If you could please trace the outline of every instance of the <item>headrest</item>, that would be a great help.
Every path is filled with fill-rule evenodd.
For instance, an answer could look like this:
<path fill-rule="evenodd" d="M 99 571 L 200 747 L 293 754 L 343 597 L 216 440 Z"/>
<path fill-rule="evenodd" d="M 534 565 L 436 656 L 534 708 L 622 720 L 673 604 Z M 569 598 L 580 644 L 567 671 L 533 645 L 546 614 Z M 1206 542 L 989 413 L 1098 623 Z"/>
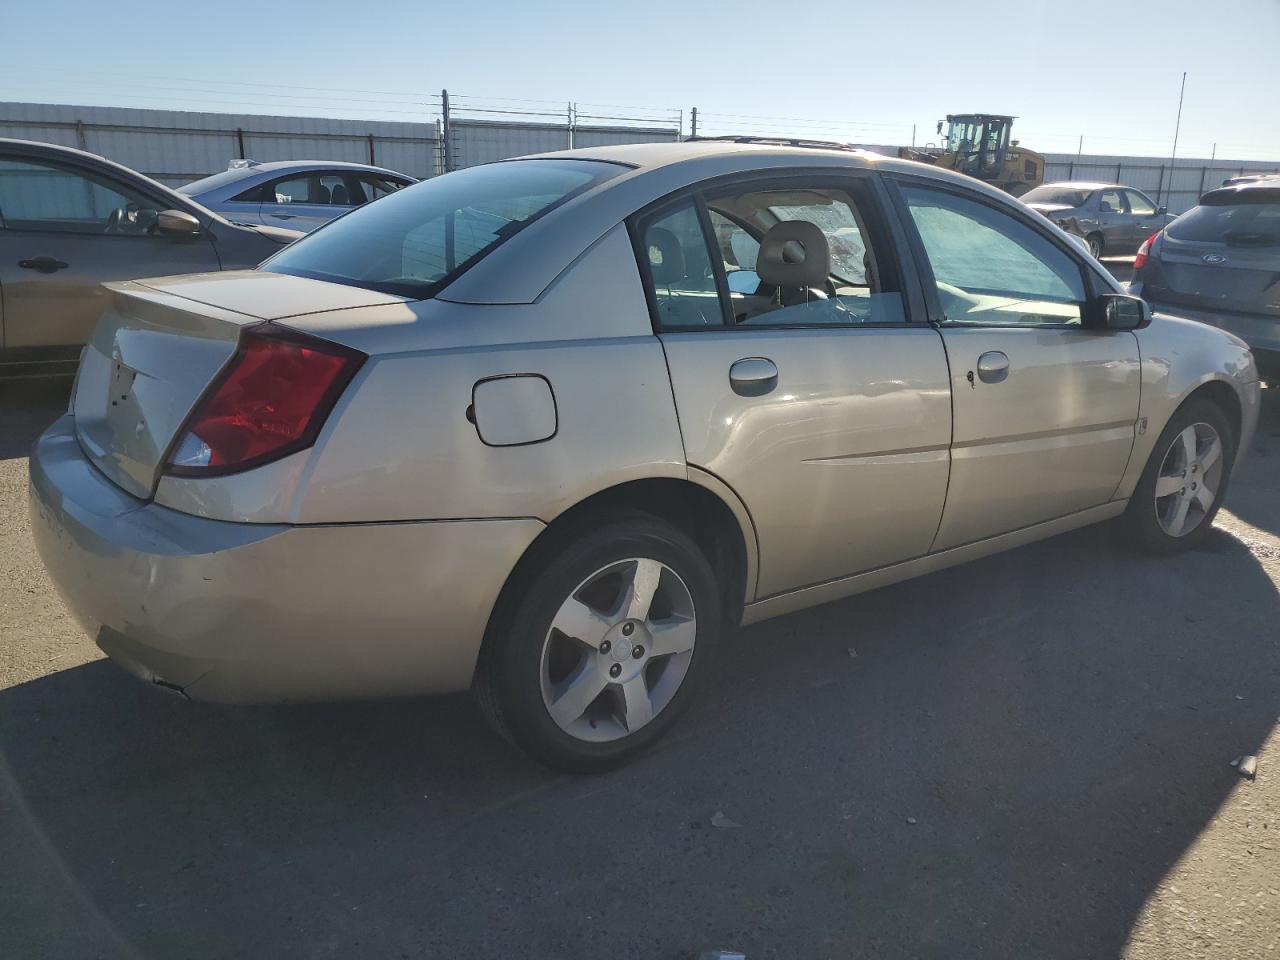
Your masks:
<path fill-rule="evenodd" d="M 646 242 L 652 277 L 655 284 L 669 285 L 685 278 L 686 270 L 682 247 L 676 235 L 665 228 L 654 227 L 646 231 Z"/>
<path fill-rule="evenodd" d="M 770 228 L 762 237 L 757 258 L 756 272 L 765 283 L 780 287 L 806 287 L 823 286 L 828 282 L 831 271 L 831 257 L 827 238 L 816 225 L 805 221 L 782 221 Z"/>

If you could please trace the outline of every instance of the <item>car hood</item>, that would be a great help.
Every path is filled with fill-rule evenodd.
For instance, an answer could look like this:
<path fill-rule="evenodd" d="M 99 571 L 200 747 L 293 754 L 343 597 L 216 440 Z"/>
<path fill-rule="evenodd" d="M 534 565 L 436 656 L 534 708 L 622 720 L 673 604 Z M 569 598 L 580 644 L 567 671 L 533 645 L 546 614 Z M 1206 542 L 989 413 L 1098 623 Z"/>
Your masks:
<path fill-rule="evenodd" d="M 137 281 L 150 289 L 205 305 L 264 320 L 277 320 L 317 313 L 407 302 L 407 298 L 354 286 L 256 270 L 235 270 L 216 273 L 195 274 L 153 278 Z"/>

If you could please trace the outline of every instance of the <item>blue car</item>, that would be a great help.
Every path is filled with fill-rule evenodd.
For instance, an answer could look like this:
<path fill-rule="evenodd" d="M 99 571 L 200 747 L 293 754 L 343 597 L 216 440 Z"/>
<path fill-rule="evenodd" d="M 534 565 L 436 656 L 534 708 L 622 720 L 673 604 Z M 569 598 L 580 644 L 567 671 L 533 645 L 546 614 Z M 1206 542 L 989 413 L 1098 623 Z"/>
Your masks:
<path fill-rule="evenodd" d="M 256 225 L 278 226 L 308 232 L 355 207 L 379 198 L 416 182 L 414 178 L 391 170 L 361 164 L 331 161 L 285 161 L 261 163 L 251 160 L 233 160 L 226 171 L 186 184 L 177 190 L 234 222 Z"/>

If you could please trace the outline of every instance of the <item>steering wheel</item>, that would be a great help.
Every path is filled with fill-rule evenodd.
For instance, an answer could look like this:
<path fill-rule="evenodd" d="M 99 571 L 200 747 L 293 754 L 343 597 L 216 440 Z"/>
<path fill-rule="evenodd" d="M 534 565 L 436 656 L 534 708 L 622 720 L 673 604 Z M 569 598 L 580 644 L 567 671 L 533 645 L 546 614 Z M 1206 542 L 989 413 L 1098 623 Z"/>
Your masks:
<path fill-rule="evenodd" d="M 111 211 L 107 218 L 104 230 L 104 233 L 110 234 L 122 232 L 121 228 L 127 215 L 125 208 L 121 207 L 117 207 Z"/>

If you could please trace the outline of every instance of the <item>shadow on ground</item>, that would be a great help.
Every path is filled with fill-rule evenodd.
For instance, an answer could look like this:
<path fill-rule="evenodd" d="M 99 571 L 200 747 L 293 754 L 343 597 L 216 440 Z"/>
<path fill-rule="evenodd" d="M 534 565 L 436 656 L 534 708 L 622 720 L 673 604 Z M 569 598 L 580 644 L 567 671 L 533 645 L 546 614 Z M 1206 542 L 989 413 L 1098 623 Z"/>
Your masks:
<path fill-rule="evenodd" d="M 0 380 L 0 460 L 27 456 L 31 445 L 43 430 L 66 410 L 72 381 L 71 378 L 44 378 L 39 379 L 5 382 Z"/>
<path fill-rule="evenodd" d="M 0 693 L 0 774 L 4 797 L 0 923 L 15 957 L 686 957 L 713 945 L 735 946 L 753 957 L 1116 957 L 1146 898 L 1239 782 L 1227 761 L 1258 748 L 1278 715 L 1277 590 L 1245 546 L 1220 532 L 1213 549 L 1159 562 L 1114 551 L 1106 529 L 1093 529 L 749 629 L 731 641 L 705 698 L 666 745 L 626 770 L 593 779 L 556 776 L 532 766 L 486 732 L 466 698 L 318 707 L 235 709 L 185 703 L 144 687 L 103 661 L 68 670 Z M 741 826 L 712 827 L 717 810 Z"/>
<path fill-rule="evenodd" d="M 1280 386 L 1263 389 L 1261 410 L 1254 442 L 1239 475 L 1233 478 L 1226 504 L 1231 513 L 1247 523 L 1280 538 L 1280 499 L 1277 495 L 1277 476 L 1280 472 Z"/>

